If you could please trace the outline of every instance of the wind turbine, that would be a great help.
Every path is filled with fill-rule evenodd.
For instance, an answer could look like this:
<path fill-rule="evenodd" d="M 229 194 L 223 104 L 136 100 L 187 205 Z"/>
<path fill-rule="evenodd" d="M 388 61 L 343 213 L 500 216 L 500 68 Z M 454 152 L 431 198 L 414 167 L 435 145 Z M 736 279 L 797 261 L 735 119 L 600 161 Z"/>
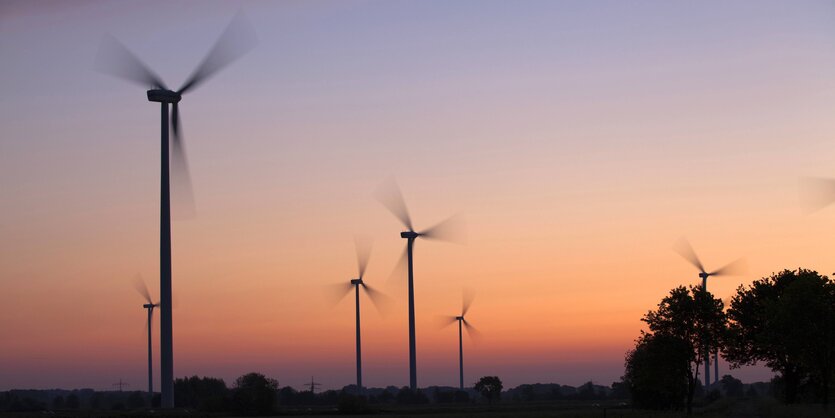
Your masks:
<path fill-rule="evenodd" d="M 145 283 L 138 275 L 135 280 L 135 286 L 138 292 L 145 298 L 147 303 L 143 304 L 143 308 L 147 309 L 147 330 L 148 336 L 147 340 L 148 344 L 148 389 L 149 399 L 153 400 L 153 378 L 152 355 L 152 321 L 154 309 L 159 306 L 159 303 L 154 303 Z"/>
<path fill-rule="evenodd" d="M 690 244 L 685 238 L 681 238 L 674 246 L 675 251 L 699 270 L 699 276 L 702 280 L 702 289 L 707 292 L 707 277 L 729 275 L 738 275 L 743 273 L 746 269 L 746 264 L 745 259 L 741 258 L 731 262 L 717 270 L 711 272 L 707 272 Z M 706 348 L 705 359 L 705 386 L 710 385 L 710 353 L 709 348 Z M 714 351 L 714 369 L 715 373 L 714 380 L 715 384 L 718 380 L 718 351 Z"/>
<path fill-rule="evenodd" d="M 362 383 L 362 367 L 361 344 L 360 319 L 360 289 L 364 290 L 366 294 L 376 307 L 380 308 L 380 304 L 384 303 L 385 295 L 365 283 L 364 278 L 370 255 L 370 246 L 358 239 L 355 241 L 357 257 L 358 269 L 358 276 L 347 284 L 339 285 L 338 298 L 340 300 L 353 290 L 355 291 L 356 321 L 356 357 L 357 379 L 357 389 L 361 393 L 363 388 Z"/>
<path fill-rule="evenodd" d="M 407 240 L 405 252 L 401 257 L 398 267 L 406 260 L 408 269 L 408 300 L 410 387 L 412 391 L 417 390 L 416 365 L 415 318 L 414 305 L 413 249 L 415 241 L 418 237 L 450 241 L 456 241 L 461 224 L 456 217 L 452 217 L 430 228 L 420 232 L 415 231 L 406 205 L 401 192 L 396 183 L 392 180 L 381 187 L 377 193 L 378 200 L 401 221 L 408 230 L 400 233 L 400 237 Z"/>
<path fill-rule="evenodd" d="M 460 389 L 464 391 L 463 351 L 463 334 L 462 330 L 466 329 L 470 337 L 474 338 L 480 335 L 480 332 L 473 327 L 466 319 L 465 316 L 471 305 L 474 297 L 472 292 L 465 291 L 462 298 L 462 310 L 460 316 L 449 316 L 443 318 L 443 328 L 455 322 L 458 322 L 459 350 L 459 379 Z"/>
<path fill-rule="evenodd" d="M 254 34 L 240 12 L 232 21 L 203 60 L 180 88 L 176 91 L 169 90 L 159 77 L 122 44 L 112 37 L 106 37 L 98 58 L 97 67 L 103 71 L 150 88 L 147 92 L 147 100 L 161 104 L 161 180 L 160 215 L 160 264 L 161 356 L 161 407 L 173 409 L 173 361 L 171 239 L 170 194 L 170 168 L 174 168 L 175 176 L 179 175 L 184 194 L 190 199 L 191 191 L 186 158 L 181 132 L 178 105 L 183 95 L 204 82 L 218 71 L 251 49 L 255 44 Z M 169 143 L 169 129 L 174 133 L 173 142 Z M 169 127 L 169 105 L 171 105 L 171 119 Z M 169 154 L 169 146 L 173 159 L 172 163 Z"/>

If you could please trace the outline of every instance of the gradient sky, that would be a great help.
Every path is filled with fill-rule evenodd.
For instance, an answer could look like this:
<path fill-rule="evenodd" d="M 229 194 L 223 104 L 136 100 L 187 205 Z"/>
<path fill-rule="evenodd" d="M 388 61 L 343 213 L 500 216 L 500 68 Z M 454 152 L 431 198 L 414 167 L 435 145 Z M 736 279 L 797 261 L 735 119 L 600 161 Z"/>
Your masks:
<path fill-rule="evenodd" d="M 146 361 L 143 300 L 132 288 L 132 277 L 142 273 L 154 293 L 158 290 L 159 111 L 139 87 L 94 71 L 93 65 L 103 34 L 114 34 L 174 87 L 186 78 L 240 7 L 258 32 L 258 48 L 185 97 L 181 107 L 198 215 L 173 225 L 175 375 L 209 375 L 231 380 L 247 371 L 260 371 L 298 389 L 312 375 L 327 388 L 338 388 L 354 380 L 353 306 L 347 299 L 333 307 L 327 287 L 355 274 L 354 234 L 374 237 L 368 280 L 396 298 L 393 312 L 381 317 L 364 301 L 364 376 L 367 386 L 408 384 L 405 285 L 385 282 L 403 246 L 399 224 L 372 195 L 385 178 L 397 177 L 418 229 L 457 213 L 467 216 L 468 245 L 420 242 L 415 247 L 419 385 L 457 385 L 457 329 L 436 329 L 436 316 L 457 313 L 464 286 L 478 292 L 469 317 L 485 336 L 478 344 L 466 341 L 466 380 L 496 373 L 508 386 L 537 382 L 609 384 L 623 374 L 623 358 L 642 328 L 641 316 L 677 285 L 699 283 L 696 271 L 670 249 L 679 236 L 687 236 L 709 269 L 745 255 L 750 267 L 746 276 L 716 278 L 708 288 L 724 298 L 737 286 L 784 268 L 807 267 L 829 274 L 834 267 L 835 209 L 804 217 L 797 201 L 800 176 L 835 176 L 835 5 L 828 1 L 337 1 L 263 2 L 0 2 L 0 267 L 0 388 L 108 388 L 121 377 L 138 390 L 145 386 Z M 745 381 L 769 379 L 769 371 L 756 367 L 731 372 Z"/>

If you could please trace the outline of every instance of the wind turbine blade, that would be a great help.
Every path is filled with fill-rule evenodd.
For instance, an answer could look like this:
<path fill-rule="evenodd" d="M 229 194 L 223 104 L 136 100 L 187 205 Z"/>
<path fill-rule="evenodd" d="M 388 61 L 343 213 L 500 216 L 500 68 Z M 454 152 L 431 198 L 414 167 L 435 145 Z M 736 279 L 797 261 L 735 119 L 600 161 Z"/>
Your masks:
<path fill-rule="evenodd" d="M 253 27 L 240 10 L 229 24 L 200 64 L 177 92 L 182 94 L 194 88 L 249 51 L 258 43 Z"/>
<path fill-rule="evenodd" d="M 688 261 L 697 268 L 700 272 L 704 273 L 705 271 L 703 266 L 689 242 L 685 238 L 681 237 L 676 243 L 673 248 L 677 253 Z"/>
<path fill-rule="evenodd" d="M 823 208 L 835 202 L 835 179 L 825 178 L 815 178 L 807 177 L 800 180 L 800 201 L 802 209 L 806 214 L 810 214 Z"/>
<path fill-rule="evenodd" d="M 400 189 L 395 180 L 391 178 L 380 186 L 375 193 L 375 197 L 393 214 L 407 227 L 409 231 L 414 231 L 411 219 Z"/>
<path fill-rule="evenodd" d="M 467 240 L 466 231 L 466 225 L 462 215 L 455 215 L 419 233 L 420 235 L 425 238 L 438 240 L 462 244 L 465 244 Z"/>
<path fill-rule="evenodd" d="M 728 308 L 729 309 L 734 297 L 737 293 L 733 293 L 721 299 L 723 303 L 723 311 L 727 312 Z"/>
<path fill-rule="evenodd" d="M 147 88 L 154 88 L 167 90 L 167 88 L 158 76 L 152 71 L 137 57 L 112 35 L 106 34 L 103 39 L 96 58 L 95 67 L 98 71 L 130 81 L 137 83 Z"/>
<path fill-rule="evenodd" d="M 335 306 L 337 304 L 349 294 L 353 289 L 354 285 L 349 282 L 347 283 L 341 283 L 329 285 L 329 300 L 331 304 Z"/>
<path fill-rule="evenodd" d="M 380 314 L 384 315 L 389 313 L 391 309 L 392 304 L 392 299 L 388 296 L 380 291 L 362 282 L 362 286 L 366 294 Z"/>
<path fill-rule="evenodd" d="M 355 237 L 355 245 L 357 257 L 358 267 L 358 278 L 364 277 L 368 262 L 370 257 L 371 249 L 371 245 L 370 241 L 366 238 L 362 237 Z"/>
<path fill-rule="evenodd" d="M 741 258 L 731 262 L 717 270 L 708 274 L 712 276 L 729 275 L 740 275 L 744 274 L 747 270 L 747 261 L 743 258 Z"/>
<path fill-rule="evenodd" d="M 407 276 L 408 272 L 408 249 L 405 245 L 403 251 L 398 259 L 397 263 L 393 269 L 386 282 L 388 284 L 395 282 L 398 283 L 406 283 Z"/>
<path fill-rule="evenodd" d="M 195 204 L 194 197 L 184 142 L 180 126 L 180 121 L 178 104 L 173 102 L 172 106 L 171 125 L 173 136 L 173 140 L 170 147 L 171 155 L 172 192 L 176 218 L 181 219 L 193 217 L 195 213 Z"/>
<path fill-rule="evenodd" d="M 465 316 L 469 309 L 474 299 L 475 293 L 470 289 L 465 289 L 463 293 L 462 302 L 462 315 L 460 316 Z"/>
<path fill-rule="evenodd" d="M 466 329 L 467 333 L 473 341 L 473 342 L 477 342 L 481 340 L 483 336 L 483 334 L 477 329 L 473 326 L 465 319 L 463 322 L 464 328 Z"/>
<path fill-rule="evenodd" d="M 147 303 L 152 304 L 152 298 L 144 280 L 143 279 L 140 274 L 134 275 L 133 283 L 134 287 L 137 291 L 141 295 L 146 299 Z"/>
<path fill-rule="evenodd" d="M 173 134 L 173 138 L 174 142 L 179 142 L 180 138 L 179 116 L 178 103 L 180 102 L 172 102 L 171 121 L 171 130 Z"/>
<path fill-rule="evenodd" d="M 436 325 L 438 329 L 442 329 L 447 327 L 450 325 L 454 324 L 458 320 L 456 316 L 442 315 L 444 316 L 438 316 L 436 320 Z"/>

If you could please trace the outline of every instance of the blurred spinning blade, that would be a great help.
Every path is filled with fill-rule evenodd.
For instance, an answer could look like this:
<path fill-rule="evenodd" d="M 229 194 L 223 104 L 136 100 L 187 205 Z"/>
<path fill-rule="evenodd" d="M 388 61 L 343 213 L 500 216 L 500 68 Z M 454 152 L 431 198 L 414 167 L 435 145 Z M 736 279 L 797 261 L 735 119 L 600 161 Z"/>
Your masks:
<path fill-rule="evenodd" d="M 701 273 L 705 273 L 705 270 L 701 262 L 690 244 L 686 239 L 682 237 L 676 243 L 673 248 L 677 253 L 688 261 L 698 269 Z"/>
<path fill-rule="evenodd" d="M 414 231 L 411 219 L 401 191 L 395 180 L 391 178 L 380 186 L 375 193 L 375 197 L 394 215 L 398 218 L 405 227 L 410 231 Z"/>
<path fill-rule="evenodd" d="M 835 202 L 835 179 L 806 177 L 800 180 L 800 201 L 802 210 L 807 214 L 813 213 L 826 207 Z"/>
<path fill-rule="evenodd" d="M 98 71 L 136 83 L 146 88 L 154 88 L 167 90 L 167 88 L 156 73 L 154 72 L 112 35 L 108 34 L 104 36 L 97 55 L 94 66 Z"/>
<path fill-rule="evenodd" d="M 712 276 L 733 275 L 740 275 L 744 274 L 747 270 L 747 262 L 744 258 L 740 258 L 731 262 L 717 270 L 712 272 L 708 274 Z"/>
<path fill-rule="evenodd" d="M 466 224 L 462 215 L 455 215 L 419 233 L 425 238 L 455 243 L 463 244 L 467 243 Z"/>
<path fill-rule="evenodd" d="M 363 282 L 362 287 L 366 294 L 369 298 L 377 310 L 381 315 L 387 315 L 391 310 L 393 302 L 389 296 L 378 290 L 364 283 Z"/>

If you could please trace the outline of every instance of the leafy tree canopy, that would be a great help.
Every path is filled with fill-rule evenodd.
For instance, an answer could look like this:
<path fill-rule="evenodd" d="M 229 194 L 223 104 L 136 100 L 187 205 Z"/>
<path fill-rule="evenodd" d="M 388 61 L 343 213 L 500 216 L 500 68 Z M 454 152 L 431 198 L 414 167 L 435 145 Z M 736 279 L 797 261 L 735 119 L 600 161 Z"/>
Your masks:
<path fill-rule="evenodd" d="M 731 301 L 728 312 L 729 330 L 723 353 L 733 367 L 763 362 L 773 370 L 781 374 L 784 399 L 790 404 L 796 401 L 801 382 L 809 378 L 819 383 L 820 398 L 827 404 L 830 382 L 835 366 L 835 283 L 812 269 L 786 270 L 758 280 L 747 287 L 740 286 Z"/>
<path fill-rule="evenodd" d="M 726 317 L 723 311 L 724 303 L 699 286 L 686 287 L 681 286 L 671 290 L 670 294 L 662 299 L 656 310 L 648 312 L 642 320 L 648 325 L 649 331 L 638 340 L 636 349 L 640 348 L 639 357 L 634 360 L 643 365 L 642 356 L 656 356 L 655 338 L 663 338 L 656 343 L 678 351 L 670 355 L 669 361 L 680 361 L 684 364 L 675 366 L 675 371 L 685 367 L 687 380 L 686 405 L 688 413 L 692 412 L 692 402 L 698 383 L 698 366 L 704 362 L 705 353 L 716 348 L 724 339 L 726 327 Z"/>
<path fill-rule="evenodd" d="M 495 399 L 499 399 L 503 386 L 501 380 L 496 376 L 484 376 L 475 384 L 474 389 L 480 393 L 491 403 Z"/>

